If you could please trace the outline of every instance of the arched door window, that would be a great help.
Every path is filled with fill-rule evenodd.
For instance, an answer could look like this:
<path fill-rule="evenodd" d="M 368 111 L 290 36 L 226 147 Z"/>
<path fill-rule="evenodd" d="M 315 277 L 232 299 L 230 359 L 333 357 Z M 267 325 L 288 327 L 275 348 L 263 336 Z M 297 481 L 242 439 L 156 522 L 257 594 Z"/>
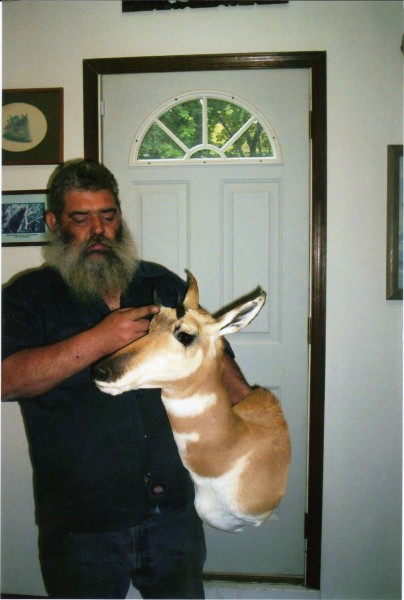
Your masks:
<path fill-rule="evenodd" d="M 251 106 L 234 96 L 218 92 L 208 92 L 204 91 L 175 97 L 159 107 L 141 127 L 134 138 L 130 153 L 129 165 L 161 164 L 176 163 L 203 164 L 217 162 L 222 164 L 238 162 L 265 162 L 278 163 L 282 162 L 281 149 L 276 135 L 271 125 Z"/>

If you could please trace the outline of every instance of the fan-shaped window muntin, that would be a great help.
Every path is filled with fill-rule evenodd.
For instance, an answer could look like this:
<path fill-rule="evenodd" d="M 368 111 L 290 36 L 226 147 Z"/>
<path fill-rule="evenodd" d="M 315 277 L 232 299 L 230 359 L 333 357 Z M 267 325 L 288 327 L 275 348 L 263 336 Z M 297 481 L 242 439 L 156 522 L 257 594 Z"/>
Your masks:
<path fill-rule="evenodd" d="M 276 135 L 272 127 L 255 109 L 236 97 L 217 92 L 201 92 L 176 97 L 158 108 L 142 126 L 135 137 L 131 148 L 129 166 L 151 164 L 155 165 L 171 163 L 184 164 L 232 163 L 237 162 L 268 162 L 277 163 L 282 162 L 281 149 Z"/>

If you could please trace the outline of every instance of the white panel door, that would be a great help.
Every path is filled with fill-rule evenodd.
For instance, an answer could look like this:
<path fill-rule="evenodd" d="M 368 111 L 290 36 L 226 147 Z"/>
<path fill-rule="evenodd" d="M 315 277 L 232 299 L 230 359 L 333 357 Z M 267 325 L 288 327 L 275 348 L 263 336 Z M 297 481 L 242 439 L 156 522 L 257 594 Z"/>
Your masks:
<path fill-rule="evenodd" d="M 292 461 L 287 494 L 265 525 L 235 534 L 223 533 L 206 526 L 208 556 L 205 571 L 274 575 L 303 575 L 305 552 L 304 531 L 307 473 L 307 451 L 308 363 L 307 322 L 309 310 L 309 201 L 310 175 L 308 124 L 309 100 L 309 74 L 307 70 L 263 70 L 113 75 L 103 77 L 102 86 L 105 114 L 102 119 L 102 141 L 103 161 L 115 174 L 119 182 L 124 213 L 137 239 L 143 258 L 164 264 L 185 278 L 184 269 L 189 268 L 198 279 L 202 304 L 212 312 L 261 285 L 268 293 L 267 304 L 255 321 L 245 330 L 229 338 L 238 362 L 250 383 L 258 383 L 274 390 L 280 399 L 289 425 L 292 444 Z M 154 166 L 128 166 L 130 149 L 136 133 L 151 113 L 172 97 L 196 90 L 217 90 L 241 98 L 258 109 L 272 125 L 282 148 L 283 164 L 265 164 Z"/>

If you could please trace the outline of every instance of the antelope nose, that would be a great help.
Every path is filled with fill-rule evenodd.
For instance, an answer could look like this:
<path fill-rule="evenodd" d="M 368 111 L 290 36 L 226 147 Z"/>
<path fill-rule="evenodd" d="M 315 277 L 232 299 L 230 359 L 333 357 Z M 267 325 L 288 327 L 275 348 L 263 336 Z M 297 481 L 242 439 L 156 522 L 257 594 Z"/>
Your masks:
<path fill-rule="evenodd" d="M 99 365 L 94 368 L 93 375 L 93 380 L 98 381 L 109 382 L 112 378 L 112 368 L 107 365 Z"/>

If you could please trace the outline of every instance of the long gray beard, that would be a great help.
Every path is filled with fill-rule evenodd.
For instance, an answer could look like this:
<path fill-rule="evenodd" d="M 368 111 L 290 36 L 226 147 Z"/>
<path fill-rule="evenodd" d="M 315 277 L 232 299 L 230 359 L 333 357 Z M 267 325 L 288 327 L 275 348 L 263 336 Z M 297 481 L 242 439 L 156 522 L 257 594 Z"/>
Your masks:
<path fill-rule="evenodd" d="M 115 241 L 96 236 L 78 246 L 74 246 L 74 241 L 63 239 L 63 235 L 58 231 L 50 233 L 50 244 L 43 249 L 44 257 L 48 264 L 59 271 L 74 296 L 80 301 L 86 304 L 107 296 L 119 293 L 124 294 L 137 269 L 139 258 L 135 243 L 127 225 L 123 222 Z M 94 261 L 89 256 L 88 248 L 93 245 L 95 240 L 102 242 L 108 249 Z"/>

